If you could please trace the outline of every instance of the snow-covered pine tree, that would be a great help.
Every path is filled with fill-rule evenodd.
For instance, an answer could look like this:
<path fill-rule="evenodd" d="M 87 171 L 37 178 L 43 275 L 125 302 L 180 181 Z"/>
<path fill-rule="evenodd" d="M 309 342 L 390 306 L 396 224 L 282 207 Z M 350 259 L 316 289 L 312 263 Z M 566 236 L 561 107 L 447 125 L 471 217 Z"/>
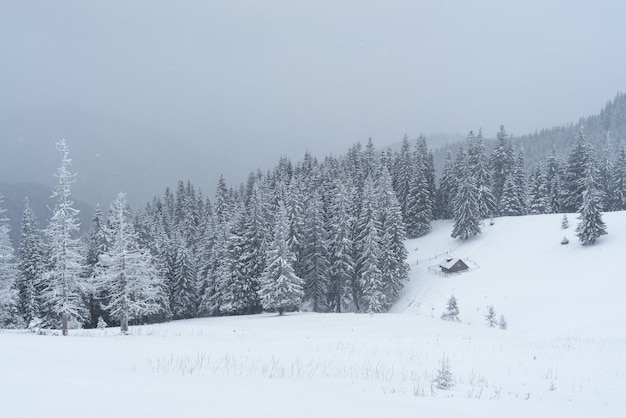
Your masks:
<path fill-rule="evenodd" d="M 408 277 L 409 267 L 405 260 L 408 254 L 404 243 L 404 239 L 406 234 L 399 203 L 393 190 L 391 177 L 386 167 L 382 166 L 376 182 L 376 201 L 379 206 L 378 211 L 380 222 L 380 253 L 379 266 L 387 299 L 390 303 L 396 299 Z"/>
<path fill-rule="evenodd" d="M 387 309 L 389 302 L 389 298 L 385 291 L 384 279 L 379 267 L 381 257 L 380 216 L 376 202 L 376 194 L 374 190 L 374 181 L 368 177 L 365 182 L 361 211 L 357 224 L 357 239 L 355 243 L 359 256 L 357 263 L 357 273 L 359 288 L 361 292 L 361 309 L 367 312 L 381 312 Z"/>
<path fill-rule="evenodd" d="M 294 174 L 288 189 L 285 203 L 289 221 L 289 228 L 288 241 L 290 249 L 295 258 L 292 266 L 296 275 L 301 278 L 304 273 L 304 260 L 303 256 L 304 244 L 304 221 L 305 213 L 308 197 L 305 190 L 304 178 L 299 175 Z"/>
<path fill-rule="evenodd" d="M 446 311 L 440 317 L 445 320 L 450 321 L 461 322 L 458 316 L 460 312 L 458 307 L 457 300 L 454 295 L 451 295 L 447 302 Z"/>
<path fill-rule="evenodd" d="M 439 187 L 436 193 L 436 202 L 434 216 L 435 219 L 451 219 L 453 215 L 452 199 L 454 191 L 455 182 L 454 177 L 452 155 L 450 151 L 448 150 L 439 183 Z"/>
<path fill-rule="evenodd" d="M 433 216 L 434 210 L 434 206 L 436 202 L 436 177 L 434 159 L 434 154 L 428 147 L 426 137 L 422 134 L 418 137 L 417 151 L 421 158 L 424 172 L 424 177 L 426 181 L 426 186 L 428 191 L 431 210 L 430 220 L 434 219 Z"/>
<path fill-rule="evenodd" d="M 108 235 L 108 229 L 100 207 L 97 204 L 86 241 L 86 253 L 84 261 L 83 277 L 88 281 L 94 281 L 96 266 L 99 260 L 100 255 L 102 254 L 109 248 L 110 242 Z M 108 315 L 102 308 L 102 303 L 106 303 L 107 296 L 99 289 L 96 282 L 91 284 L 88 294 L 88 302 L 90 314 L 90 327 L 97 327 L 97 319 L 103 315 L 108 319 Z"/>
<path fill-rule="evenodd" d="M 487 315 L 486 313 L 485 318 L 489 327 L 493 328 L 497 325 L 497 321 L 496 317 L 497 315 L 493 306 L 494 305 L 489 305 Z"/>
<path fill-rule="evenodd" d="M 120 193 L 111 206 L 108 223 L 110 229 L 109 236 L 111 240 L 110 247 L 99 257 L 99 261 L 96 267 L 96 275 L 99 285 L 108 295 L 108 302 L 103 308 L 109 312 L 111 318 L 120 321 L 120 331 L 124 333 L 128 332 L 129 321 L 144 318 L 156 313 L 162 308 L 165 295 L 163 291 L 163 283 L 161 282 L 151 255 L 147 249 L 140 247 L 137 234 L 133 227 L 129 209 L 124 194 Z"/>
<path fill-rule="evenodd" d="M 539 164 L 534 169 L 530 179 L 529 198 L 529 214 L 542 214 L 549 213 L 549 202 L 547 182 L 543 164 Z"/>
<path fill-rule="evenodd" d="M 569 154 L 565 174 L 565 180 L 563 210 L 565 212 L 574 212 L 580 209 L 583 200 L 582 196 L 585 189 L 588 167 L 595 164 L 594 151 L 581 129 Z"/>
<path fill-rule="evenodd" d="M 406 225 L 407 237 L 412 238 L 422 236 L 429 232 L 431 228 L 430 223 L 432 219 L 432 199 L 428 189 L 425 163 L 420 153 L 416 153 L 416 166 L 409 188 L 409 194 L 407 198 L 407 206 L 405 215 L 403 219 Z"/>
<path fill-rule="evenodd" d="M 481 129 L 476 136 L 471 131 L 468 136 L 469 141 L 467 155 L 467 163 L 469 171 L 474 178 L 475 184 L 477 191 L 477 201 L 479 218 L 483 219 L 493 215 L 496 210 L 496 202 L 490 188 L 491 181 L 488 162 L 484 148 L 484 142 Z"/>
<path fill-rule="evenodd" d="M 355 266 L 353 255 L 354 242 L 352 237 L 354 221 L 350 208 L 352 199 L 352 194 L 344 183 L 339 182 L 336 193 L 333 196 L 332 206 L 331 237 L 332 242 L 331 249 L 330 281 L 329 286 L 329 304 L 330 309 L 336 312 L 341 312 L 343 306 L 348 304 L 351 299 L 351 281 L 354 276 Z"/>
<path fill-rule="evenodd" d="M 453 201 L 455 221 L 451 237 L 456 238 L 467 239 L 480 233 L 480 221 L 481 223 L 477 198 L 478 193 L 473 176 L 468 173 L 465 177 L 457 179 L 458 182 L 456 195 Z"/>
<path fill-rule="evenodd" d="M 508 324 L 504 316 L 505 315 L 500 315 L 498 322 L 498 327 L 503 330 L 506 330 L 508 326 Z"/>
<path fill-rule="evenodd" d="M 514 173 L 510 173 L 507 178 L 504 187 L 499 204 L 499 211 L 502 216 L 519 216 L 524 214 L 524 205 L 519 192 Z"/>
<path fill-rule="evenodd" d="M 561 222 L 561 228 L 563 229 L 567 229 L 569 226 L 569 221 L 567 215 L 568 214 L 563 214 L 563 216 Z"/>
<path fill-rule="evenodd" d="M 39 231 L 37 227 L 36 219 L 30 207 L 28 199 L 26 198 L 22 220 L 20 245 L 18 251 L 18 272 L 17 285 L 19 297 L 19 308 L 20 314 L 24 319 L 26 326 L 34 319 L 40 317 L 42 300 L 41 301 L 42 281 L 45 266 L 44 255 L 44 245 Z"/>
<path fill-rule="evenodd" d="M 517 201 L 519 202 L 521 209 L 520 215 L 523 215 L 527 213 L 528 201 L 527 184 L 526 180 L 525 165 L 525 160 L 524 151 L 520 150 L 518 153 L 518 157 L 515 161 L 515 166 L 513 171 L 514 183 L 516 188 L 517 196 Z"/>
<path fill-rule="evenodd" d="M 551 154 L 548 158 L 546 168 L 546 177 L 548 200 L 548 213 L 557 213 L 561 211 L 563 196 L 563 169 L 562 164 L 556 155 L 556 151 L 553 149 Z"/>
<path fill-rule="evenodd" d="M 328 309 L 328 291 L 330 272 L 330 259 L 329 240 L 328 233 L 324 224 L 323 213 L 324 212 L 323 203 L 319 194 L 314 193 L 310 198 L 305 212 L 303 238 L 303 264 L 304 296 L 305 302 L 309 302 L 311 309 L 315 312 L 326 312 Z"/>
<path fill-rule="evenodd" d="M 4 216 L 6 210 L 2 207 L 3 203 L 3 198 L 0 194 L 0 327 L 10 327 L 23 325 L 23 321 L 19 314 L 18 304 L 17 273 L 15 254 L 9 235 L 10 229 L 9 219 Z"/>
<path fill-rule="evenodd" d="M 501 125 L 498 133 L 497 134 L 496 143 L 491 154 L 492 186 L 492 192 L 495 202 L 500 203 L 504 190 L 504 186 L 508 175 L 513 171 L 515 163 L 513 149 L 512 140 L 505 130 L 504 126 Z M 498 213 L 500 213 L 499 208 L 498 209 Z"/>
<path fill-rule="evenodd" d="M 441 360 L 439 369 L 437 371 L 437 375 L 434 381 L 436 388 L 442 390 L 450 390 L 455 385 L 453 377 L 450 369 L 449 362 L 448 358 L 443 355 Z"/>
<path fill-rule="evenodd" d="M 396 156 L 394 164 L 393 179 L 393 183 L 399 203 L 401 207 L 403 218 L 406 218 L 409 206 L 408 199 L 412 180 L 414 176 L 414 167 L 409 145 L 408 136 L 404 134 L 400 151 Z"/>
<path fill-rule="evenodd" d="M 626 152 L 623 147 L 620 147 L 617 158 L 612 171 L 610 178 L 611 179 L 609 192 L 607 193 L 610 198 L 610 210 L 614 210 L 617 211 L 626 209 Z"/>
<path fill-rule="evenodd" d="M 264 309 L 268 311 L 278 311 L 280 316 L 286 311 L 296 310 L 300 306 L 304 294 L 303 289 L 303 280 L 295 274 L 292 266 L 295 261 L 295 256 L 290 250 L 288 241 L 289 235 L 289 218 L 284 204 L 280 201 L 274 227 L 274 236 L 271 244 L 266 254 L 266 266 L 260 278 L 259 296 Z"/>
<path fill-rule="evenodd" d="M 46 326 L 57 325 L 60 318 L 63 336 L 68 335 L 68 324 L 71 319 L 82 321 L 87 317 L 88 313 L 83 298 L 87 290 L 87 284 L 81 277 L 83 258 L 80 251 L 81 245 L 77 236 L 79 231 L 78 210 L 74 208 L 71 198 L 71 186 L 75 179 L 75 174 L 70 172 L 71 162 L 69 155 L 69 149 L 64 139 L 57 142 L 57 148 L 61 154 L 61 164 L 56 174 L 58 183 L 53 195 L 57 200 L 49 225 L 45 232 L 48 238 L 48 263 L 44 276 L 43 298 L 47 312 L 47 317 L 43 319 Z"/>
<path fill-rule="evenodd" d="M 173 248 L 173 265 L 171 281 L 170 308 L 174 319 L 182 319 L 191 318 L 196 315 L 198 303 L 196 265 L 193 253 L 190 248 L 186 246 L 182 238 L 175 239 L 175 248 Z"/>
<path fill-rule="evenodd" d="M 607 234 L 606 226 L 602 218 L 602 207 L 603 195 L 598 186 L 595 176 L 593 165 L 590 165 L 587 170 L 587 175 L 584 189 L 582 195 L 582 203 L 580 209 L 579 222 L 576 228 L 576 234 L 583 245 L 590 245 L 595 243 L 596 239 L 603 235 Z"/>

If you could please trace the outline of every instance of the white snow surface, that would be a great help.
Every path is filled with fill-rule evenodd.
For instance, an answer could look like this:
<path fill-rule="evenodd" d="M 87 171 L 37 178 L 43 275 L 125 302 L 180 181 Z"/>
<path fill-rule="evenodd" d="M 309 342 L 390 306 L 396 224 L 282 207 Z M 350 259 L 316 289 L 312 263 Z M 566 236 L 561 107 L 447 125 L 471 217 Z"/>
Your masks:
<path fill-rule="evenodd" d="M 562 215 L 497 218 L 493 226 L 486 222 L 481 235 L 467 241 L 451 240 L 452 222 L 435 222 L 429 235 L 407 242 L 412 276 L 391 313 L 374 315 L 294 313 L 279 317 L 273 314 L 199 319 L 132 327 L 129 335 L 120 335 L 118 329 L 71 331 L 68 337 L 5 330 L 0 332 L 0 417 L 198 417 L 221 416 L 244 417 L 459 417 L 622 417 L 626 408 L 626 311 L 622 305 L 626 291 L 626 265 L 622 263 L 626 239 L 626 212 L 604 213 L 609 234 L 590 247 L 582 247 L 574 235 L 576 214 L 569 214 L 571 228 L 560 229 Z M 437 274 L 437 266 L 447 255 L 470 261 L 470 271 L 446 277 Z M 448 391 L 436 389 L 432 383 L 443 356 L 448 359 L 455 386 Z M 506 317 L 508 330 L 487 327 L 484 317 L 489 304 Z M 457 297 L 461 322 L 449 322 L 439 319 L 451 294 Z M 570 245 L 559 244 L 564 235 L 570 239 Z"/>

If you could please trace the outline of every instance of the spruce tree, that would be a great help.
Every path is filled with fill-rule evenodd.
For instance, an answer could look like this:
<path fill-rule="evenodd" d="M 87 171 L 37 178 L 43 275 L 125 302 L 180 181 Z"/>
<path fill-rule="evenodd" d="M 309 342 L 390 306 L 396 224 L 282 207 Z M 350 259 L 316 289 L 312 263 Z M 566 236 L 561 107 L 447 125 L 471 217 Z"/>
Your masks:
<path fill-rule="evenodd" d="M 287 212 L 283 203 L 279 201 L 279 206 L 274 227 L 274 236 L 271 244 L 266 254 L 266 266 L 260 278 L 260 286 L 258 292 L 263 308 L 268 311 L 277 311 L 281 316 L 284 312 L 298 309 L 302 301 L 303 295 L 303 280 L 295 274 L 292 266 L 295 261 L 295 256 L 291 251 L 288 243 L 289 233 L 289 220 Z"/>
<path fill-rule="evenodd" d="M 459 310 L 456 298 L 452 294 L 447 302 L 446 311 L 442 314 L 441 318 L 445 320 L 450 321 L 460 322 L 459 316 Z"/>
<path fill-rule="evenodd" d="M 626 152 L 623 147 L 620 147 L 616 161 L 613 166 L 613 170 L 610 177 L 610 187 L 608 193 L 607 193 L 610 198 L 610 208 L 608 209 L 617 211 L 626 209 Z"/>
<path fill-rule="evenodd" d="M 497 315 L 493 306 L 494 305 L 489 305 L 488 307 L 488 311 L 485 317 L 487 324 L 489 327 L 493 328 L 497 325 L 497 321 L 496 317 Z"/>
<path fill-rule="evenodd" d="M 491 181 L 488 163 L 485 153 L 482 132 L 480 129 L 478 135 L 474 135 L 471 131 L 468 136 L 469 141 L 467 155 L 467 164 L 469 172 L 473 176 L 477 194 L 478 213 L 480 220 L 493 215 L 496 210 L 496 202 L 490 187 Z"/>
<path fill-rule="evenodd" d="M 467 239 L 481 233 L 480 222 L 481 222 L 478 203 L 478 193 L 473 176 L 468 175 L 463 178 L 458 179 L 457 191 L 453 202 L 454 206 L 454 211 L 455 221 L 451 237 L 456 238 Z"/>
<path fill-rule="evenodd" d="M 453 215 L 452 199 L 454 191 L 455 182 L 453 170 L 452 153 L 448 150 L 442 173 L 439 182 L 439 187 L 436 193 L 436 202 L 434 216 L 435 219 L 451 219 Z"/>
<path fill-rule="evenodd" d="M 110 245 L 110 237 L 107 235 L 109 230 L 107 226 L 101 210 L 98 204 L 95 210 L 92 220 L 86 243 L 86 252 L 84 260 L 83 277 L 88 281 L 94 281 L 96 266 L 99 260 L 100 255 L 104 254 Z M 103 315 L 108 319 L 108 315 L 102 308 L 102 304 L 106 303 L 107 297 L 103 291 L 98 289 L 97 283 L 92 283 L 88 293 L 88 301 L 90 316 L 90 327 L 97 327 L 97 319 Z"/>
<path fill-rule="evenodd" d="M 556 213 L 560 212 L 563 205 L 563 180 L 564 174 L 562 165 L 556 154 L 555 150 L 553 149 L 551 154 L 548 158 L 546 168 L 546 177 L 548 201 L 548 213 Z"/>
<path fill-rule="evenodd" d="M 9 220 L 4 215 L 5 210 L 2 206 L 3 200 L 2 195 L 0 195 L 0 327 L 12 327 L 19 326 L 23 324 L 19 315 L 18 304 L 18 290 L 16 284 L 17 274 L 16 261 L 13 247 L 9 235 L 10 229 Z"/>
<path fill-rule="evenodd" d="M 26 325 L 30 324 L 33 319 L 41 317 L 42 303 L 41 297 L 42 287 L 42 281 L 45 263 L 44 258 L 44 245 L 39 231 L 37 227 L 36 219 L 30 207 L 28 199 L 25 199 L 25 205 L 22 220 L 20 245 L 18 251 L 18 272 L 17 285 L 19 297 L 19 308 L 20 314 L 24 319 Z"/>
<path fill-rule="evenodd" d="M 509 174 L 513 171 L 515 163 L 514 158 L 512 140 L 505 130 L 504 126 L 500 126 L 500 130 L 497 134 L 496 142 L 491 155 L 492 185 L 492 192 L 495 202 L 499 203 L 501 200 L 506 180 Z M 498 206 L 498 213 L 500 213 L 500 209 Z"/>
<path fill-rule="evenodd" d="M 384 279 L 379 267 L 381 256 L 380 218 L 376 204 L 373 180 L 367 177 L 365 184 L 361 211 L 357 224 L 357 239 L 355 243 L 360 256 L 357 261 L 357 274 L 360 293 L 361 309 L 367 312 L 382 312 L 388 307 L 389 299 L 385 291 Z"/>
<path fill-rule="evenodd" d="M 305 301 L 309 302 L 312 310 L 316 312 L 324 312 L 328 310 L 328 289 L 330 273 L 330 260 L 329 239 L 323 217 L 323 204 L 320 196 L 316 193 L 310 197 L 308 206 L 305 214 L 303 253 L 303 267 L 304 295 Z"/>
<path fill-rule="evenodd" d="M 350 210 L 352 194 L 346 185 L 339 183 L 338 187 L 333 199 L 332 206 L 331 238 L 332 244 L 330 250 L 331 254 L 329 296 L 330 309 L 336 312 L 341 312 L 343 306 L 347 305 L 352 298 L 351 285 L 355 270 L 355 262 L 353 257 L 354 249 L 353 231 L 354 219 Z"/>
<path fill-rule="evenodd" d="M 96 267 L 96 277 L 99 287 L 105 291 L 108 296 L 108 302 L 104 307 L 112 318 L 119 321 L 121 333 L 127 333 L 130 321 L 147 317 L 158 312 L 162 306 L 164 297 L 163 286 L 157 273 L 153 259 L 147 249 L 140 246 L 138 236 L 133 226 L 129 208 L 124 194 L 120 193 L 111 206 L 108 222 L 111 242 L 110 247 L 99 257 L 99 261 Z"/>
<path fill-rule="evenodd" d="M 530 179 L 529 198 L 529 214 L 542 214 L 549 213 L 549 200 L 547 183 L 544 166 L 540 164 L 535 169 L 532 174 Z"/>
<path fill-rule="evenodd" d="M 46 233 L 48 240 L 48 263 L 44 276 L 43 298 L 46 304 L 47 316 L 46 321 L 47 325 L 57 325 L 60 318 L 63 336 L 67 336 L 70 319 L 75 319 L 81 321 L 87 318 L 88 312 L 82 298 L 88 289 L 87 283 L 81 277 L 83 258 L 80 251 L 81 245 L 77 236 L 79 231 L 78 210 L 74 208 L 71 198 L 71 186 L 75 179 L 75 174 L 70 172 L 71 162 L 69 155 L 69 149 L 64 139 L 57 143 L 57 148 L 61 154 L 61 164 L 56 175 L 58 183 L 53 196 L 58 199 Z"/>
<path fill-rule="evenodd" d="M 595 174 L 592 165 L 587 169 L 587 175 L 585 183 L 585 187 L 582 194 L 582 202 L 578 219 L 580 221 L 576 229 L 576 234 L 583 245 L 591 245 L 601 236 L 607 234 L 605 222 L 602 219 L 602 207 L 603 195 L 599 188 L 595 178 Z"/>
<path fill-rule="evenodd" d="M 390 176 L 384 165 L 377 179 L 376 185 L 378 210 L 380 229 L 380 251 L 379 267 L 384 285 L 385 293 L 390 304 L 396 299 L 408 277 L 409 267 L 406 262 L 407 252 L 404 242 L 405 228 L 399 204 L 393 190 Z"/>
<path fill-rule="evenodd" d="M 569 154 L 565 173 L 565 177 L 563 211 L 568 212 L 573 212 L 578 211 L 582 204 L 588 167 L 595 165 L 593 152 L 593 148 L 589 143 L 581 129 Z M 597 179 L 593 180 L 597 183 Z"/>

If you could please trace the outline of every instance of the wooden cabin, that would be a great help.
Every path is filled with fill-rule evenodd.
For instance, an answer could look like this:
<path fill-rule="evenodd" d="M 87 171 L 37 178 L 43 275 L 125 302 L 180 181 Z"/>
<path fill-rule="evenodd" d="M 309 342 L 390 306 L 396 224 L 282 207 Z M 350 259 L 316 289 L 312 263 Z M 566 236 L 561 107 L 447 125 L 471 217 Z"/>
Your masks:
<path fill-rule="evenodd" d="M 443 262 L 439 264 L 441 269 L 442 273 L 448 274 L 461 272 L 465 271 L 469 269 L 469 267 L 462 259 L 458 258 L 448 258 Z"/>

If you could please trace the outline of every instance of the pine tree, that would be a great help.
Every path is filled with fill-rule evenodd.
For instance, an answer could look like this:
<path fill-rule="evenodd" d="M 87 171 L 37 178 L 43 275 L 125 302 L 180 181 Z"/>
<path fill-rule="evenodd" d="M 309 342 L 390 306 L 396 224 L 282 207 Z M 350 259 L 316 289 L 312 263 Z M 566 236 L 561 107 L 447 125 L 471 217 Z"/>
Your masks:
<path fill-rule="evenodd" d="M 286 311 L 298 309 L 303 297 L 303 280 L 295 274 L 292 266 L 295 261 L 295 257 L 291 251 L 288 244 L 289 230 L 289 219 L 284 204 L 280 201 L 274 229 L 274 237 L 266 255 L 266 267 L 260 278 L 259 296 L 264 309 L 270 311 L 278 311 L 280 316 Z"/>
<path fill-rule="evenodd" d="M 18 326 L 23 325 L 18 310 L 18 293 L 16 284 L 17 272 L 14 249 L 11 243 L 9 234 L 10 230 L 9 220 L 4 217 L 5 210 L 2 206 L 3 200 L 2 195 L 0 195 L 0 327 Z"/>
<path fill-rule="evenodd" d="M 58 184 L 53 195 L 57 200 L 46 234 L 48 238 L 48 255 L 49 263 L 44 274 L 44 288 L 43 295 L 48 313 L 47 325 L 56 325 L 56 321 L 60 317 L 63 335 L 68 336 L 68 324 L 71 319 L 82 320 L 86 319 L 88 312 L 83 301 L 83 296 L 87 290 L 87 283 L 81 278 L 81 274 L 83 262 L 80 250 L 81 245 L 77 235 L 79 231 L 78 210 L 74 208 L 71 198 L 71 186 L 75 178 L 75 174 L 70 173 L 71 161 L 69 157 L 69 149 L 64 139 L 57 143 L 57 148 L 61 154 L 61 164 L 56 175 Z"/>
<path fill-rule="evenodd" d="M 401 213 L 400 207 L 392 186 L 391 178 L 386 168 L 382 167 L 376 182 L 377 195 L 376 200 L 378 207 L 377 211 L 379 216 L 380 232 L 380 251 L 379 267 L 384 285 L 384 291 L 390 304 L 396 299 L 408 278 L 409 267 L 406 263 L 407 251 L 404 242 L 405 228 Z"/>
<path fill-rule="evenodd" d="M 110 245 L 110 239 L 108 236 L 108 229 L 100 207 L 97 205 L 92 221 L 86 243 L 86 253 L 84 261 L 83 277 L 88 281 L 93 281 L 95 275 L 95 271 L 100 255 L 106 252 Z M 106 301 L 107 297 L 101 290 L 99 291 L 95 282 L 91 284 L 88 297 L 89 301 L 90 323 L 90 327 L 97 327 L 97 319 L 103 315 L 108 318 L 107 314 L 102 308 L 102 303 Z"/>
<path fill-rule="evenodd" d="M 402 140 L 400 152 L 396 157 L 394 165 L 393 179 L 393 183 L 402 212 L 403 217 L 406 218 L 409 206 L 409 194 L 411 187 L 411 183 L 414 176 L 414 169 L 410 151 L 410 147 L 407 135 L 405 135 Z"/>
<path fill-rule="evenodd" d="M 170 300 L 170 308 L 174 319 L 180 319 L 191 318 L 196 315 L 198 302 L 197 289 L 197 285 L 196 266 L 193 255 L 189 248 L 180 239 L 173 250 L 173 261 L 172 278 Z"/>
<path fill-rule="evenodd" d="M 549 213 L 549 202 L 547 182 L 544 167 L 540 164 L 535 169 L 532 174 L 530 179 L 529 202 L 529 214 L 542 214 Z"/>
<path fill-rule="evenodd" d="M 110 230 L 109 235 L 112 241 L 110 246 L 105 253 L 100 256 L 96 271 L 96 276 L 100 287 L 105 290 L 109 298 L 108 302 L 104 307 L 109 313 L 112 318 L 120 321 L 120 330 L 123 334 L 128 332 L 129 322 L 136 319 L 141 319 L 156 313 L 161 309 L 165 295 L 151 255 L 146 249 L 139 246 L 137 234 L 132 225 L 130 213 L 124 193 L 120 193 L 111 206 L 108 223 Z"/>
<path fill-rule="evenodd" d="M 591 245 L 601 236 L 607 234 L 605 222 L 602 219 L 602 207 L 603 195 L 598 186 L 595 177 L 593 166 L 588 166 L 587 175 L 585 185 L 582 196 L 582 203 L 580 209 L 580 214 L 578 218 L 580 221 L 576 229 L 576 234 L 583 245 Z"/>
<path fill-rule="evenodd" d="M 487 315 L 486 313 L 485 318 L 489 327 L 493 328 L 497 325 L 497 321 L 496 317 L 497 315 L 493 306 L 489 304 Z"/>
<path fill-rule="evenodd" d="M 437 375 L 434 381 L 436 388 L 442 390 L 448 390 L 454 387 L 454 382 L 452 374 L 450 370 L 449 361 L 444 355 L 441 360 L 439 369 L 437 371 Z"/>
<path fill-rule="evenodd" d="M 436 195 L 437 197 L 436 209 L 434 215 L 435 219 L 449 219 L 453 217 L 452 197 L 453 197 L 455 182 L 453 170 L 452 154 L 449 150 L 447 153 L 445 162 Z"/>
<path fill-rule="evenodd" d="M 445 320 L 450 321 L 460 322 L 460 319 L 458 317 L 459 313 L 459 309 L 457 303 L 457 299 L 452 294 L 447 302 L 446 311 L 442 314 L 441 318 Z"/>
<path fill-rule="evenodd" d="M 610 210 L 614 210 L 617 211 L 626 209 L 626 152 L 624 148 L 620 147 L 616 161 L 613 167 L 613 171 L 610 177 L 610 187 L 607 194 L 610 196 Z"/>
<path fill-rule="evenodd" d="M 563 211 L 568 212 L 575 212 L 581 207 L 583 199 L 583 193 L 585 189 L 585 180 L 587 173 L 588 167 L 595 164 L 593 150 L 581 129 L 577 137 L 576 141 L 569 154 L 565 175 L 565 192 L 563 206 Z"/>
<path fill-rule="evenodd" d="M 506 330 L 508 326 L 508 324 L 504 316 L 505 315 L 500 315 L 500 317 L 498 321 L 498 327 L 503 330 Z"/>
<path fill-rule="evenodd" d="M 566 214 L 563 214 L 563 217 L 561 223 L 561 228 L 563 229 L 567 229 L 569 226 L 569 221 Z"/>
<path fill-rule="evenodd" d="M 407 198 L 407 206 L 404 219 L 406 225 L 407 237 L 412 238 L 422 236 L 429 232 L 431 228 L 430 223 L 432 219 L 432 198 L 428 188 L 425 163 L 419 152 L 416 157 L 416 166 L 409 188 L 409 194 Z"/>
<path fill-rule="evenodd" d="M 513 172 L 513 177 L 517 196 L 516 199 L 519 203 L 520 207 L 520 215 L 523 215 L 527 213 L 528 200 L 526 179 L 525 168 L 525 159 L 523 150 L 520 150 L 517 158 L 515 162 L 515 166 Z"/>
<path fill-rule="evenodd" d="M 480 130 L 477 136 L 470 132 L 468 137 L 469 141 L 467 156 L 467 164 L 469 171 L 473 177 L 477 191 L 478 217 L 483 219 L 493 215 L 496 210 L 496 202 L 490 188 L 491 182 L 487 158 L 485 154 L 483 137 Z"/>
<path fill-rule="evenodd" d="M 495 145 L 491 155 L 492 185 L 492 191 L 495 202 L 500 202 L 503 194 L 506 180 L 510 173 L 513 171 L 515 163 L 513 152 L 512 140 L 505 130 L 504 126 L 500 126 L 500 130 L 497 134 L 496 145 Z M 500 213 L 500 208 L 498 208 L 498 213 Z"/>
<path fill-rule="evenodd" d="M 564 177 L 562 165 L 557 157 L 554 148 L 552 154 L 548 157 L 546 171 L 546 177 L 548 201 L 548 213 L 557 213 L 561 211 L 563 198 L 563 177 Z"/>
<path fill-rule="evenodd" d="M 359 257 L 357 261 L 357 275 L 362 309 L 368 312 L 381 312 L 385 310 L 390 302 L 385 290 L 384 279 L 379 267 L 381 258 L 380 216 L 377 210 L 373 180 L 367 177 L 365 184 L 361 212 L 357 224 L 357 239 L 355 243 L 356 247 L 359 252 Z"/>
<path fill-rule="evenodd" d="M 324 312 L 328 310 L 328 289 L 330 273 L 330 256 L 328 232 L 325 228 L 323 216 L 323 204 L 321 198 L 317 193 L 310 197 L 306 212 L 303 239 L 303 270 L 304 292 L 305 301 L 309 301 L 312 310 L 316 312 Z"/>
<path fill-rule="evenodd" d="M 457 192 L 453 201 L 455 220 L 451 237 L 456 238 L 467 239 L 480 233 L 480 217 L 477 199 L 477 190 L 474 179 L 470 174 L 465 177 L 458 180 Z"/>
<path fill-rule="evenodd" d="M 36 219 L 30 207 L 28 199 L 25 199 L 25 206 L 22 218 L 21 236 L 20 245 L 18 251 L 18 280 L 17 285 L 19 297 L 19 308 L 20 314 L 24 319 L 26 325 L 30 324 L 32 320 L 41 316 L 42 304 L 41 296 L 42 286 L 42 281 L 45 263 L 44 260 L 44 245 L 37 226 Z"/>
<path fill-rule="evenodd" d="M 354 220 L 350 210 L 351 202 L 351 194 L 347 186 L 342 183 L 340 183 L 333 199 L 332 207 L 333 219 L 331 225 L 331 237 L 332 241 L 331 250 L 330 280 L 329 287 L 329 299 L 330 309 L 340 313 L 343 306 L 348 304 L 351 299 L 351 283 L 355 270 L 355 262 L 353 256 L 354 248 L 353 235 L 352 237 Z"/>

